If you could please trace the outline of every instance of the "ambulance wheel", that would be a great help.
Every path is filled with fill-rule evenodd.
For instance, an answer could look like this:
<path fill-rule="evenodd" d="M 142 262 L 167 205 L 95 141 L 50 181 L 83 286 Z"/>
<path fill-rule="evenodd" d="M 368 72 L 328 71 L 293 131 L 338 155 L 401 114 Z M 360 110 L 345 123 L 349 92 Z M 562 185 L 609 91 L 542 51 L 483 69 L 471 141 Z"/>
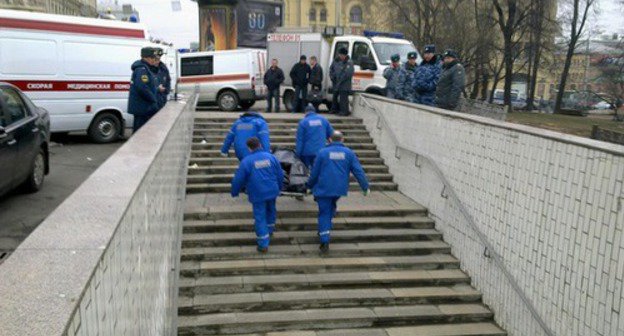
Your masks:
<path fill-rule="evenodd" d="M 221 93 L 218 97 L 217 102 L 220 110 L 225 111 L 235 111 L 239 104 L 239 99 L 236 93 L 228 90 Z"/>
<path fill-rule="evenodd" d="M 240 104 L 240 105 L 243 110 L 247 110 L 252 107 L 255 103 L 255 101 L 242 101 Z"/>
<path fill-rule="evenodd" d="M 294 91 L 290 90 L 288 90 L 284 92 L 283 101 L 283 103 L 285 107 L 288 112 L 292 112 L 294 109 L 295 100 L 295 96 Z"/>
<path fill-rule="evenodd" d="M 105 112 L 100 114 L 96 116 L 88 130 L 88 134 L 91 139 L 96 143 L 109 143 L 115 141 L 119 138 L 121 131 L 121 122 L 119 118 L 114 114 Z"/>

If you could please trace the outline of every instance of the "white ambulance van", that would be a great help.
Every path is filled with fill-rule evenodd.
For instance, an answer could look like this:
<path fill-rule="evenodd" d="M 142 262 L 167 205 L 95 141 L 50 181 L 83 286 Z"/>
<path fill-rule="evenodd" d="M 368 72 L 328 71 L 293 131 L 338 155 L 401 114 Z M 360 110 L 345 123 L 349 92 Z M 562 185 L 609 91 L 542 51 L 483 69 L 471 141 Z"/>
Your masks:
<path fill-rule="evenodd" d="M 240 107 L 245 110 L 253 106 L 256 100 L 265 99 L 267 90 L 263 83 L 263 77 L 266 67 L 266 50 L 239 49 L 238 50 L 180 53 L 178 58 L 177 93 L 190 93 L 196 90 L 199 92 L 199 103 L 217 104 L 221 111 L 233 111 Z"/>
<path fill-rule="evenodd" d="M 8 10 L 0 10 L 0 81 L 10 83 L 18 87 L 37 105 L 49 111 L 52 133 L 87 132 L 93 141 L 100 143 L 115 141 L 123 132 L 125 127 L 132 127 L 132 116 L 127 113 L 127 102 L 130 85 L 131 64 L 140 58 L 140 49 L 151 44 L 148 39 L 146 30 L 141 24 L 106 20 Z"/>
<path fill-rule="evenodd" d="M 300 33 L 286 29 L 278 29 L 277 33 L 268 34 L 267 41 L 268 59 L 278 59 L 280 66 L 284 71 L 286 79 L 281 88 L 281 95 L 288 111 L 292 111 L 295 99 L 295 92 L 288 74 L 293 65 L 298 62 L 300 55 L 316 56 L 323 70 L 323 77 L 322 94 L 326 105 L 330 109 L 332 98 L 332 90 L 329 75 L 330 66 L 337 57 L 340 49 L 345 48 L 354 64 L 354 75 L 352 81 L 353 92 L 362 92 L 383 95 L 387 80 L 383 76 L 383 72 L 391 63 L 390 59 L 392 54 L 400 54 L 402 63 L 407 62 L 407 53 L 415 51 L 418 55 L 418 64 L 422 59 L 411 41 L 402 38 L 382 36 L 374 32 L 365 32 L 365 36 L 353 35 L 337 36 L 330 39 L 319 33 Z"/>

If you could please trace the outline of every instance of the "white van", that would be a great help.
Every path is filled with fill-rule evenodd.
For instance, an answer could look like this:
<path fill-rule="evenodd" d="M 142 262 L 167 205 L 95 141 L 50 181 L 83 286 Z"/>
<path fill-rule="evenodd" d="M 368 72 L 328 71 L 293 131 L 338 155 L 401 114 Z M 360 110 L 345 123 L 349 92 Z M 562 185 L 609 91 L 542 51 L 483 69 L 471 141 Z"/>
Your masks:
<path fill-rule="evenodd" d="M 286 75 L 286 79 L 281 88 L 281 93 L 286 109 L 292 112 L 295 98 L 295 92 L 288 74 L 293 65 L 298 62 L 300 55 L 316 56 L 324 74 L 322 89 L 325 103 L 329 108 L 331 104 L 331 82 L 329 78 L 329 69 L 332 62 L 337 57 L 339 49 L 346 48 L 354 64 L 354 75 L 352 81 L 353 92 L 362 92 L 383 95 L 387 80 L 383 76 L 383 72 L 391 63 L 390 59 L 392 54 L 400 54 L 403 63 L 407 61 L 407 53 L 415 51 L 418 55 L 418 64 L 422 59 L 411 41 L 403 39 L 379 36 L 359 36 L 355 35 L 337 36 L 329 40 L 319 33 L 278 33 L 269 34 L 267 38 L 268 59 L 278 59 L 279 63 Z"/>
<path fill-rule="evenodd" d="M 246 49 L 236 50 L 184 53 L 179 54 L 176 92 L 181 93 L 190 93 L 196 90 L 199 92 L 199 102 L 212 104 L 216 103 L 222 111 L 233 111 L 239 106 L 243 109 L 247 109 L 254 105 L 255 101 L 266 98 L 267 91 L 263 83 L 263 76 L 265 71 L 266 57 L 266 51 Z"/>
<path fill-rule="evenodd" d="M 87 132 L 94 141 L 100 143 L 115 141 L 126 127 L 132 127 L 132 116 L 126 113 L 132 63 L 140 58 L 140 49 L 146 45 L 159 46 L 150 43 L 145 29 L 141 24 L 97 19 L 7 10 L 0 10 L 0 80 L 18 86 L 38 106 L 50 111 L 51 132 Z"/>

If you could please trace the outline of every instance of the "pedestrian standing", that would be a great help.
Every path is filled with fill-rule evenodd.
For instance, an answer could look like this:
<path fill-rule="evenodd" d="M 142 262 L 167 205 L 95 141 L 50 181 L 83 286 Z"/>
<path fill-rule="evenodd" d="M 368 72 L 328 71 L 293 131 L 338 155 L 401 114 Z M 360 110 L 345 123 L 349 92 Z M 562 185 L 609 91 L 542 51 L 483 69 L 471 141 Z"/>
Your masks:
<path fill-rule="evenodd" d="M 151 47 L 145 47 L 141 49 L 141 59 L 134 62 L 131 67 L 132 71 L 131 83 L 128 102 L 128 113 L 134 116 L 133 130 L 134 134 L 158 112 L 159 108 L 157 93 L 157 78 L 149 68 L 157 66 L 156 50 Z"/>
<path fill-rule="evenodd" d="M 402 100 L 404 91 L 403 86 L 405 82 L 405 78 L 406 74 L 405 69 L 401 66 L 400 61 L 400 55 L 395 54 L 391 56 L 391 65 L 386 68 L 383 73 L 383 77 L 387 80 L 386 85 L 386 96 L 389 98 Z"/>
<path fill-rule="evenodd" d="M 338 52 L 338 58 L 334 60 L 330 68 L 330 76 L 332 83 L 332 113 L 342 116 L 347 116 L 350 114 L 349 109 L 349 95 L 352 89 L 352 81 L 354 73 L 354 65 L 348 55 L 348 50 L 345 48 L 340 48 Z"/>
<path fill-rule="evenodd" d="M 325 254 L 329 249 L 330 236 L 332 228 L 332 220 L 336 213 L 337 201 L 343 196 L 347 196 L 349 188 L 350 172 L 355 176 L 366 197 L 370 194 L 369 185 L 367 178 L 357 157 L 354 152 L 343 144 L 344 138 L 341 132 L 335 131 L 330 138 L 330 142 L 324 149 L 320 150 L 314 163 L 307 187 L 311 189 L 319 208 L 318 221 L 318 234 L 320 238 L 320 251 Z"/>
<path fill-rule="evenodd" d="M 461 96 L 463 92 L 465 84 L 465 72 L 463 67 L 459 62 L 458 55 L 455 51 L 448 49 L 443 55 L 444 64 L 438 83 L 435 94 L 436 100 L 436 106 L 444 109 L 453 110 L 459 110 L 461 107 Z"/>
<path fill-rule="evenodd" d="M 406 62 L 404 67 L 405 71 L 405 81 L 402 86 L 404 91 L 403 94 L 404 100 L 413 103 L 417 102 L 417 94 L 415 86 L 415 75 L 418 67 L 417 60 L 418 56 L 417 52 L 413 51 L 407 54 L 408 61 Z"/>
<path fill-rule="evenodd" d="M 249 201 L 252 205 L 258 252 L 263 253 L 268 252 L 270 237 L 275 229 L 276 215 L 276 199 L 280 193 L 283 180 L 283 171 L 278 160 L 264 148 L 262 148 L 261 141 L 256 137 L 251 137 L 246 142 L 250 154 L 244 158 L 236 172 L 231 185 L 231 193 L 232 197 L 238 197 L 242 189 L 246 190 Z"/>
<path fill-rule="evenodd" d="M 168 100 L 169 93 L 171 92 L 171 80 L 170 73 L 167 66 L 163 63 L 161 59 L 164 54 L 164 50 L 161 48 L 156 48 L 157 63 L 156 70 L 156 75 L 158 82 L 157 90 L 157 94 L 159 105 L 159 109 L 165 106 Z"/>
<path fill-rule="evenodd" d="M 435 96 L 442 69 L 442 63 L 439 56 L 435 55 L 435 45 L 426 45 L 425 47 L 423 56 L 424 58 L 420 66 L 416 69 L 414 82 L 417 93 L 417 103 L 431 106 L 435 106 Z"/>
<path fill-rule="evenodd" d="M 318 114 L 313 106 L 307 105 L 305 117 L 299 122 L 296 137 L 296 146 L 295 153 L 308 168 L 311 168 L 319 151 L 324 148 L 334 131 L 329 121 L 323 116 Z"/>
<path fill-rule="evenodd" d="M 250 111 L 242 114 L 238 120 L 234 122 L 224 141 L 221 151 L 221 156 L 227 157 L 230 148 L 234 143 L 235 153 L 239 161 L 242 161 L 249 153 L 247 145 L 247 140 L 253 137 L 259 138 L 263 149 L 270 152 L 270 135 L 268 125 L 263 117 L 259 113 Z"/>
<path fill-rule="evenodd" d="M 316 56 L 312 56 L 310 59 L 310 65 L 311 69 L 309 82 L 311 87 L 311 91 L 309 95 L 310 101 L 316 110 L 317 113 L 319 113 L 319 108 L 322 98 L 321 94 L 323 79 L 323 70 L 318 61 Z"/>
<path fill-rule="evenodd" d="M 285 78 L 282 69 L 278 67 L 278 59 L 271 59 L 271 66 L 264 75 L 264 83 L 267 87 L 268 91 L 267 100 L 267 108 L 266 112 L 271 112 L 272 108 L 272 103 L 274 99 L 275 105 L 275 112 L 279 112 L 280 108 L 280 104 L 279 100 L 280 94 L 280 85 L 284 82 Z"/>
<path fill-rule="evenodd" d="M 296 112 L 303 112 L 303 110 L 306 105 L 307 93 L 311 69 L 307 63 L 307 59 L 305 55 L 300 56 L 300 61 L 293 66 L 290 72 L 290 76 L 293 85 L 295 89 L 295 101 L 293 111 Z"/>

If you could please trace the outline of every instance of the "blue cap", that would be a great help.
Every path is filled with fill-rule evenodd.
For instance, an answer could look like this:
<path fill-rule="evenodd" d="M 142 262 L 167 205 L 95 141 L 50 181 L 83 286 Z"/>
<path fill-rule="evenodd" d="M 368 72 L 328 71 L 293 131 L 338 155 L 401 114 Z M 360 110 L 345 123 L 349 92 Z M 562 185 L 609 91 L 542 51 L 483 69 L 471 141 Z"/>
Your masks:
<path fill-rule="evenodd" d="M 449 49 L 448 49 L 444 52 L 443 57 L 448 57 L 457 58 L 455 59 L 459 58 L 459 56 L 457 52 L 453 50 Z"/>
<path fill-rule="evenodd" d="M 398 54 L 393 54 L 391 57 L 391 61 L 394 62 L 399 62 L 400 60 L 400 55 Z"/>
<path fill-rule="evenodd" d="M 431 44 L 427 45 L 425 45 L 424 49 L 424 53 L 435 53 L 435 45 Z"/>
<path fill-rule="evenodd" d="M 310 103 L 309 102 L 305 109 L 305 111 L 306 113 L 311 112 L 316 112 L 316 110 L 314 106 Z"/>

